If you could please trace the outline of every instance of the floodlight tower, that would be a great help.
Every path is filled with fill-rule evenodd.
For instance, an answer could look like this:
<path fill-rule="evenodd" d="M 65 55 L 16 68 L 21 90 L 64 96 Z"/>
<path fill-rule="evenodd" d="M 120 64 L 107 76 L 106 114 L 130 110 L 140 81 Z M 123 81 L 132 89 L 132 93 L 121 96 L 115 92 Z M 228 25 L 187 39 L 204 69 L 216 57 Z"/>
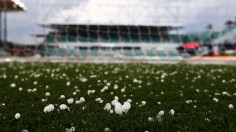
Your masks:
<path fill-rule="evenodd" d="M 26 6 L 19 0 L 0 0 L 0 40 L 3 45 L 5 45 L 7 42 L 7 12 L 24 11 L 26 10 Z M 2 46 L 1 44 L 0 46 Z"/>

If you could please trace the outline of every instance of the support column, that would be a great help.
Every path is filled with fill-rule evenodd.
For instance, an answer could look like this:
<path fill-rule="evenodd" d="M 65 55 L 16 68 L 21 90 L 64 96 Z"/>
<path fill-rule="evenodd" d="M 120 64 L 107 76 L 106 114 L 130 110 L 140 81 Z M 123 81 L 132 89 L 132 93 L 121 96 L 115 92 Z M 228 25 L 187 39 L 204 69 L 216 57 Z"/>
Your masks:
<path fill-rule="evenodd" d="M 7 12 L 5 11 L 3 12 L 4 14 L 3 21 L 4 25 L 3 29 L 4 27 L 3 32 L 3 41 L 5 45 L 7 42 Z"/>
<path fill-rule="evenodd" d="M 0 40 L 2 43 L 3 38 L 2 40 L 2 12 L 0 10 Z"/>

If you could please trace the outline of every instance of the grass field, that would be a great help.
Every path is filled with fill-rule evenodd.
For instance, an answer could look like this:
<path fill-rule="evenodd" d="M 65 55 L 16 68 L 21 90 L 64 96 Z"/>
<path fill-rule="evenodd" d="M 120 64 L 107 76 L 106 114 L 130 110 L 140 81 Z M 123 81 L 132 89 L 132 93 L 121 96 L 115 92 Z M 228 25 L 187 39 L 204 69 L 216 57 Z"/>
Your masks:
<path fill-rule="evenodd" d="M 33 131 L 128 131 L 211 131 L 219 130 L 222 131 L 236 131 L 236 112 L 233 106 L 236 106 L 236 67 L 230 66 L 217 66 L 209 65 L 203 66 L 191 65 L 162 65 L 114 64 L 100 65 L 92 64 L 25 64 L 13 63 L 11 64 L 0 64 L 0 131 L 20 131 L 24 130 Z M 122 104 L 129 99 L 132 100 L 131 107 L 127 113 L 117 114 L 113 105 L 111 110 L 104 110 L 105 105 L 112 102 L 116 96 L 120 99 L 116 101 Z M 64 110 L 60 109 L 61 104 L 65 104 L 68 108 Z M 49 103 L 53 105 L 54 109 L 52 107 L 47 111 Z M 168 112 L 172 109 L 171 114 Z"/>

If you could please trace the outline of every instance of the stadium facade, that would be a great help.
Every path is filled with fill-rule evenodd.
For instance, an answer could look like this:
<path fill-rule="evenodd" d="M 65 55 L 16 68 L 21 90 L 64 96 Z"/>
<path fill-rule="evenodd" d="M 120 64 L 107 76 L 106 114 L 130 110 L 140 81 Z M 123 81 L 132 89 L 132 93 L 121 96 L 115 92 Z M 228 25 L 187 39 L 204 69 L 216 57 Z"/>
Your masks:
<path fill-rule="evenodd" d="M 148 0 L 144 2 L 139 0 L 115 0 L 112 3 L 108 0 L 90 0 L 75 7 L 58 12 L 57 14 L 41 24 L 44 27 L 51 30 L 45 35 L 39 37 L 44 37 L 44 49 L 41 55 L 48 56 L 65 56 L 88 57 L 155 57 L 160 58 L 179 57 L 179 54 L 176 48 L 181 45 L 187 43 L 191 43 L 208 44 L 217 43 L 230 31 L 226 30 L 220 32 L 206 31 L 206 32 L 186 34 L 170 33 L 172 31 L 179 32 L 177 31 L 183 27 L 176 18 L 178 14 L 173 14 L 174 10 L 164 6 L 156 4 L 154 4 Z"/>

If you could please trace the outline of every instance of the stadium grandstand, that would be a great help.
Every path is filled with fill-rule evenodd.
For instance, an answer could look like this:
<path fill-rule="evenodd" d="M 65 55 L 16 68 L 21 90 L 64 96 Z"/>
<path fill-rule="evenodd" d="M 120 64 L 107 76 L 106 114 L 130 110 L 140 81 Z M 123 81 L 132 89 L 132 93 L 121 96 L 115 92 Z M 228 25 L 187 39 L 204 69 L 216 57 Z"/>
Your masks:
<path fill-rule="evenodd" d="M 183 26 L 178 20 L 178 11 L 161 5 L 154 5 L 148 1 L 140 3 L 140 0 L 134 0 L 126 1 L 124 0 L 111 2 L 107 0 L 98 1 L 94 0 L 90 0 L 86 5 L 82 4 L 78 6 L 59 12 L 60 16 L 53 16 L 41 24 L 44 28 L 50 29 L 49 33 L 42 35 L 36 35 L 44 38 L 42 56 L 58 56 L 91 57 L 120 57 L 171 58 L 180 57 L 180 53 L 188 51 L 185 47 L 181 52 L 178 48 L 185 44 L 190 44 L 195 43 L 201 45 L 198 47 L 189 49 L 194 50 L 192 55 L 211 55 L 213 51 L 211 50 L 218 50 L 218 46 L 230 38 L 236 30 L 235 27 L 224 29 L 220 31 L 213 31 L 210 26 L 207 31 L 203 32 L 179 33 L 179 30 L 182 30 Z M 212 44 L 217 45 L 217 46 L 212 46 Z"/>
<path fill-rule="evenodd" d="M 52 30 L 46 35 L 40 35 L 40 37 L 45 37 L 44 43 L 45 43 L 43 55 L 46 56 L 65 56 L 88 57 L 165 57 L 180 57 L 176 48 L 183 42 L 178 35 L 170 35 L 168 31 L 177 30 L 182 26 L 179 22 L 173 19 L 163 20 L 157 17 L 167 8 L 161 7 L 162 11 L 158 12 L 156 6 L 151 5 L 151 3 L 145 2 L 141 4 L 140 1 L 132 0 L 128 2 L 124 0 L 118 1 L 111 3 L 107 0 L 97 2 L 93 1 L 85 7 L 81 6 L 68 10 L 64 18 L 60 20 L 52 18 L 42 24 L 42 26 Z M 163 12 L 171 13 L 169 9 Z M 144 7 L 149 8 L 149 10 L 144 10 Z M 157 11 L 153 14 L 153 10 Z"/>

